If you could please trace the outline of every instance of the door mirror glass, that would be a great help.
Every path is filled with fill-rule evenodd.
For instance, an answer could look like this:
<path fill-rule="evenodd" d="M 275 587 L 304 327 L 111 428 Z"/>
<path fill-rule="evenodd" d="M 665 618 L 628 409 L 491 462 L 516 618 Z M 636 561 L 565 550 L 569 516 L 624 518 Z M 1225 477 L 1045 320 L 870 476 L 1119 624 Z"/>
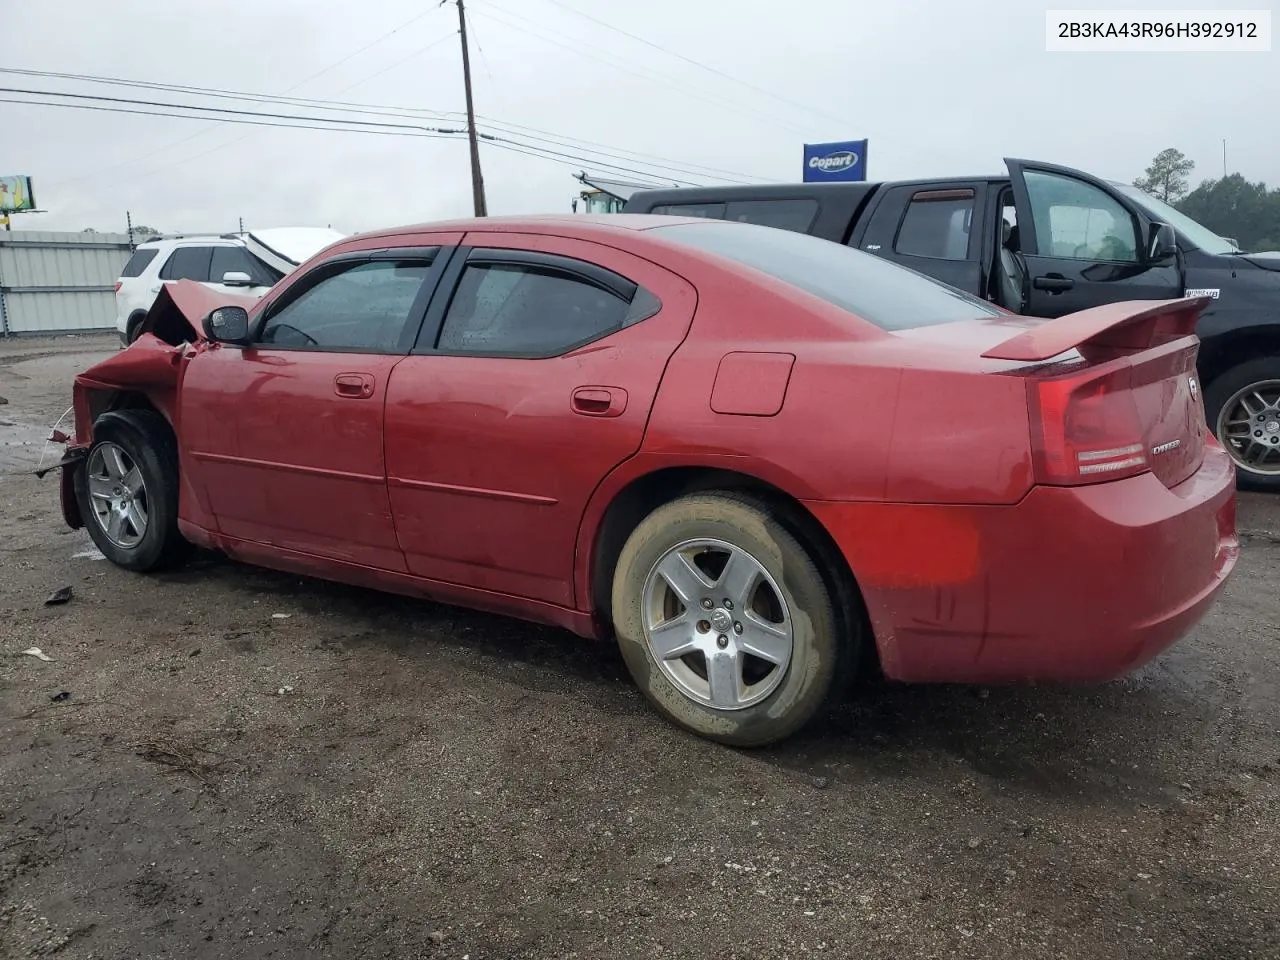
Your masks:
<path fill-rule="evenodd" d="M 1163 262 L 1176 258 L 1178 250 L 1175 230 L 1169 223 L 1151 223 L 1150 230 L 1150 238 L 1148 250 L 1148 257 L 1150 261 L 1158 263 Z"/>
<path fill-rule="evenodd" d="M 245 287 L 252 285 L 252 279 L 249 274 L 239 271 L 229 271 L 222 274 L 221 283 L 228 286 Z"/>
<path fill-rule="evenodd" d="M 243 307 L 233 306 L 225 306 L 213 310 L 206 318 L 203 325 L 205 334 L 210 341 L 234 344 L 244 344 L 248 343 L 249 323 L 248 312 Z"/>

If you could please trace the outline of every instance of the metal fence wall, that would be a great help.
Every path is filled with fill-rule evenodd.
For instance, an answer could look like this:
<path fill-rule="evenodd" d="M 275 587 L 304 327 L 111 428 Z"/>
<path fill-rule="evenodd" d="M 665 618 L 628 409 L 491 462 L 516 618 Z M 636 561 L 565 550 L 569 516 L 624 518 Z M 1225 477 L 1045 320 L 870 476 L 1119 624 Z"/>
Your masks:
<path fill-rule="evenodd" d="M 42 334 L 113 329 L 116 318 L 114 284 L 130 255 L 129 238 L 124 234 L 17 231 L 0 233 L 0 336 L 15 334 Z"/>

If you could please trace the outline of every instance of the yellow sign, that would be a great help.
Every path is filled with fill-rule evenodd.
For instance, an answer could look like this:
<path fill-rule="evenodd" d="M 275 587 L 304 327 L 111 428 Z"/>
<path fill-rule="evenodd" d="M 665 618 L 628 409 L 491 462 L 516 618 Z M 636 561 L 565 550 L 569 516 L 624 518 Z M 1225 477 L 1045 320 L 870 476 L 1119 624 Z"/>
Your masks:
<path fill-rule="evenodd" d="M 17 176 L 0 176 L 0 213 L 5 213 L 29 210 L 35 209 L 35 200 L 30 177 L 23 175 Z"/>

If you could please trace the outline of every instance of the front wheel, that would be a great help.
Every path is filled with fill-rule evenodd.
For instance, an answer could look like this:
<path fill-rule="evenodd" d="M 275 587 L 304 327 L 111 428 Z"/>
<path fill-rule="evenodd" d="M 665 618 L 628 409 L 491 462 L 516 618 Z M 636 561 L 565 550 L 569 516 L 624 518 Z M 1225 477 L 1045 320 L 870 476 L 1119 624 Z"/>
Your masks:
<path fill-rule="evenodd" d="M 1235 462 L 1240 486 L 1267 492 L 1280 492 L 1280 355 L 1250 360 L 1230 369 L 1213 381 L 1204 393 L 1207 418 L 1214 433 Z"/>
<path fill-rule="evenodd" d="M 759 502 L 726 493 L 689 495 L 659 507 L 642 522 L 625 543 L 615 570 L 612 594 L 613 620 L 621 651 L 638 686 L 664 716 L 693 733 L 731 745 L 751 748 L 779 741 L 798 731 L 814 716 L 830 694 L 843 651 L 832 597 L 809 552 Z"/>
<path fill-rule="evenodd" d="M 174 565 L 184 557 L 189 546 L 177 528 L 178 492 L 178 463 L 176 443 L 169 423 L 151 410 L 128 410 L 106 413 L 94 423 L 94 440 L 82 466 L 75 474 L 75 488 L 81 515 L 92 541 L 105 556 L 118 565 L 141 573 Z"/>

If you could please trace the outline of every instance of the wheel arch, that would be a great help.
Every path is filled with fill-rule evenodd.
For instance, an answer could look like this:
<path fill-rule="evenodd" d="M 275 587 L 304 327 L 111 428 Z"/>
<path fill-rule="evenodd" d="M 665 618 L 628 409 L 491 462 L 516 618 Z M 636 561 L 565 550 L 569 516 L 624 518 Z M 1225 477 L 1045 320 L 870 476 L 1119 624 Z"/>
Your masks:
<path fill-rule="evenodd" d="M 839 547 L 818 519 L 804 506 L 799 496 L 756 474 L 719 465 L 686 464 L 654 466 L 623 479 L 614 478 L 613 489 L 605 495 L 600 489 L 588 512 L 595 522 L 585 522 L 579 536 L 578 554 L 584 561 L 579 564 L 578 585 L 579 606 L 591 614 L 598 636 L 612 637 L 612 576 L 624 543 L 641 521 L 658 506 L 692 493 L 724 490 L 748 495 L 772 507 L 781 523 L 814 555 L 835 604 L 842 634 L 853 638 L 863 647 L 858 651 L 859 661 L 878 663 L 878 652 L 858 581 Z"/>
<path fill-rule="evenodd" d="M 1234 367 L 1246 361 L 1269 355 L 1280 355 L 1280 321 L 1273 323 L 1235 327 L 1202 341 L 1198 366 L 1202 386 L 1206 388 L 1215 380 Z"/>

